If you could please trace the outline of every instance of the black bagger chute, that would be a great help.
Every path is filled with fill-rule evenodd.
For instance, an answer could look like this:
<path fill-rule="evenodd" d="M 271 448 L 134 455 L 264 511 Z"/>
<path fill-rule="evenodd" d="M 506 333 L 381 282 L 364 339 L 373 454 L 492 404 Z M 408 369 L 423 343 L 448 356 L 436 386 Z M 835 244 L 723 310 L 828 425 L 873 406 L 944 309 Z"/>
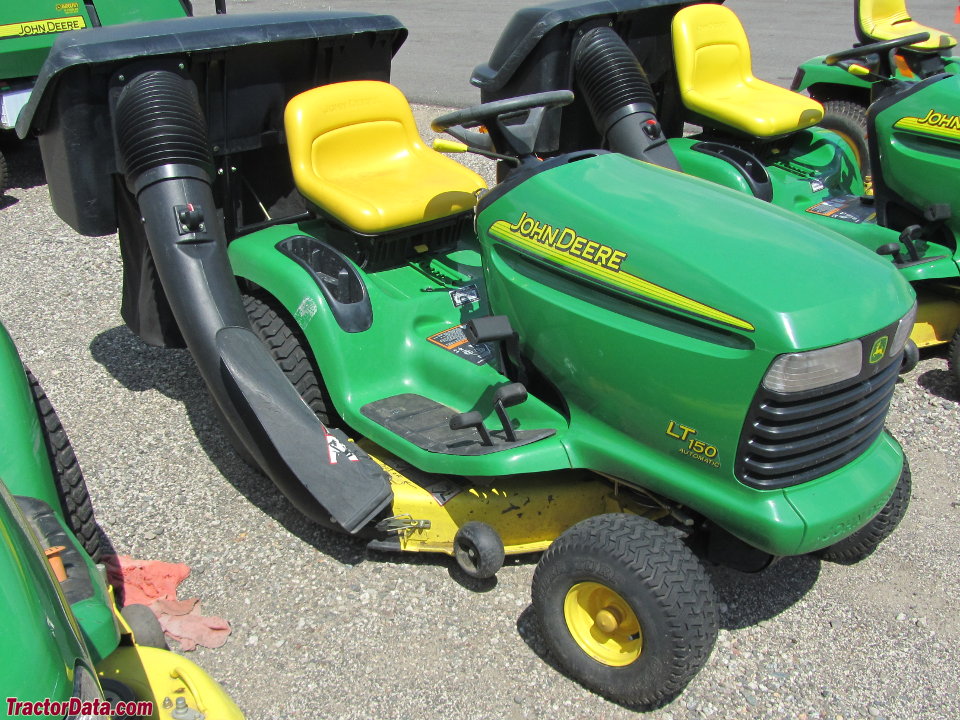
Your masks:
<path fill-rule="evenodd" d="M 252 331 L 225 251 L 228 240 L 263 223 L 288 221 L 305 211 L 292 179 L 283 132 L 283 112 L 290 97 L 318 85 L 360 79 L 389 81 L 391 59 L 406 37 L 406 29 L 392 16 L 318 12 L 188 18 L 102 28 L 59 37 L 17 122 L 19 135 L 38 134 L 53 206 L 60 217 L 82 235 L 104 235 L 119 230 L 124 269 L 123 316 L 128 325 L 149 344 L 187 345 L 223 418 L 251 456 L 303 513 L 355 533 L 382 512 L 392 498 L 387 477 L 377 464 L 337 430 L 328 430 L 319 422 Z"/>

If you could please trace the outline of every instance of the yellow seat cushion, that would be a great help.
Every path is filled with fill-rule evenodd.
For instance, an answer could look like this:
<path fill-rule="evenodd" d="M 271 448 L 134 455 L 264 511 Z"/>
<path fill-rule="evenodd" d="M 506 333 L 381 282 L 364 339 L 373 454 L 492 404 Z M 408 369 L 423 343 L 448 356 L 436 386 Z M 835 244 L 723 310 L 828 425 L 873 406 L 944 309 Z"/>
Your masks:
<path fill-rule="evenodd" d="M 884 41 L 924 32 L 930 33 L 930 38 L 926 41 L 909 46 L 918 50 L 937 51 L 954 47 L 957 42 L 953 36 L 936 29 L 921 24 L 914 21 L 907 10 L 905 0 L 858 0 L 857 19 L 864 38 L 873 41 Z"/>
<path fill-rule="evenodd" d="M 427 147 L 420 138 L 410 105 L 398 89 L 386 83 L 373 81 L 352 81 L 314 88 L 292 98 L 286 107 L 284 121 L 294 180 L 300 192 L 308 199 L 355 231 L 366 234 L 376 234 L 441 218 L 471 209 L 477 201 L 476 190 L 486 187 L 482 178 L 471 170 Z"/>
<path fill-rule="evenodd" d="M 672 37 L 678 82 L 682 100 L 687 108 L 709 119 L 749 135 L 762 138 L 776 137 L 817 124 L 823 118 L 823 108 L 818 102 L 797 93 L 760 80 L 753 75 L 750 50 L 745 31 L 733 11 L 721 5 L 704 4 L 687 6 L 676 13 L 672 22 Z"/>

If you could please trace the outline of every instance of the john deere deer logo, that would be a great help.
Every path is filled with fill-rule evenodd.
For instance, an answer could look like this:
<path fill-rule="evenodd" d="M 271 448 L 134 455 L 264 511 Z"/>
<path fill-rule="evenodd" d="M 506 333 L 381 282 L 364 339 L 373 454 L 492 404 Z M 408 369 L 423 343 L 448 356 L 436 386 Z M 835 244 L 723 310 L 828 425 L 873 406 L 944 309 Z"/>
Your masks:
<path fill-rule="evenodd" d="M 882 336 L 876 340 L 871 350 L 869 358 L 869 363 L 874 364 L 876 363 L 884 357 L 888 344 L 888 336 Z"/>

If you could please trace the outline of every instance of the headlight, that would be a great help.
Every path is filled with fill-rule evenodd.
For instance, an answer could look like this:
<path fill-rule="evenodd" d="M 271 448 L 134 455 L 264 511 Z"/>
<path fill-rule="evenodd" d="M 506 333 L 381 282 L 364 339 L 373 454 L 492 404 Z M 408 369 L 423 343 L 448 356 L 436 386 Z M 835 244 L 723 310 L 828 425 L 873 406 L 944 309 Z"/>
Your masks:
<path fill-rule="evenodd" d="M 862 346 L 860 340 L 853 340 L 842 344 L 806 352 L 784 354 L 777 357 L 764 377 L 762 385 L 770 391 L 783 393 L 798 392 L 825 386 L 855 377 L 860 373 L 862 365 Z"/>
<path fill-rule="evenodd" d="M 75 669 L 73 694 L 70 703 L 70 713 L 66 716 L 65 720 L 109 720 L 110 716 L 97 712 L 104 709 L 108 704 L 103 698 L 99 684 L 93 674 L 82 665 L 78 664 Z"/>
<path fill-rule="evenodd" d="M 917 310 L 917 305 L 916 301 L 910 310 L 900 321 L 895 334 L 890 348 L 888 352 L 889 355 L 896 355 L 903 349 L 906 342 L 910 335 L 916 320 Z"/>

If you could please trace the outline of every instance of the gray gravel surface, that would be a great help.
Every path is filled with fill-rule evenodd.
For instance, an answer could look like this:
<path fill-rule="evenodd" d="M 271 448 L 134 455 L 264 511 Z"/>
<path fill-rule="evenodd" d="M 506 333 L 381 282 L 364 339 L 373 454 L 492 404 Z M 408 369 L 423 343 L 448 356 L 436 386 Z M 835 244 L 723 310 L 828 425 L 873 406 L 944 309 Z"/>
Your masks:
<path fill-rule="evenodd" d="M 444 558 L 369 554 L 360 542 L 315 528 L 233 453 L 220 431 L 200 380 L 186 352 L 148 348 L 124 327 L 119 317 L 120 263 L 116 238 L 79 238 L 51 210 L 36 145 L 6 146 L 14 185 L 0 200 L 0 314 L 26 361 L 43 382 L 77 448 L 100 519 L 118 551 L 139 557 L 184 562 L 194 569 L 181 594 L 201 596 L 205 612 L 229 618 L 235 631 L 224 647 L 191 655 L 224 685 L 252 720 L 280 718 L 627 718 L 636 714 L 590 693 L 557 670 L 538 633 L 528 597 L 535 560 L 510 561 L 493 582 L 471 581 Z M 809 557 L 787 559 L 755 577 L 710 567 L 721 601 L 721 636 L 708 664 L 677 701 L 647 716 L 664 720 L 688 718 L 927 718 L 935 720 L 960 717 L 958 644 L 960 640 L 960 497 L 956 482 L 960 413 L 958 385 L 948 372 L 943 352 L 932 352 L 898 386 L 889 423 L 912 459 L 914 499 L 902 526 L 869 560 L 844 568 Z M 440 111 L 420 108 L 421 120 Z"/>

